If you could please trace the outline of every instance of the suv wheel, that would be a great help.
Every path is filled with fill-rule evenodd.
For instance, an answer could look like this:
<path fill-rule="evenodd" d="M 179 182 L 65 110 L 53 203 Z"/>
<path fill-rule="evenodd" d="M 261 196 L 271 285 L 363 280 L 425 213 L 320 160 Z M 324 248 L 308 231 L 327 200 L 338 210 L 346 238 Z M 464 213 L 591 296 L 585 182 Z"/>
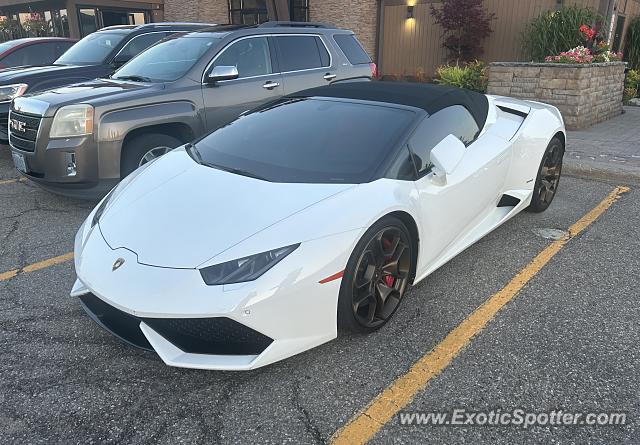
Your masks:
<path fill-rule="evenodd" d="M 121 164 L 121 177 L 123 178 L 142 165 L 156 159 L 182 144 L 180 140 L 172 136 L 161 134 L 145 134 L 132 138 L 123 148 L 123 152 Z"/>

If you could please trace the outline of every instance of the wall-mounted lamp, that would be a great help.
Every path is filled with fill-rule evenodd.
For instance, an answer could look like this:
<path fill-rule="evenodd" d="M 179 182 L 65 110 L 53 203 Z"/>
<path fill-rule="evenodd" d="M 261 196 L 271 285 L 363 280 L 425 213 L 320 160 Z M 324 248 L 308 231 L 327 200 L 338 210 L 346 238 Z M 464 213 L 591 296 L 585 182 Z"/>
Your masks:
<path fill-rule="evenodd" d="M 407 6 L 407 19 L 413 19 L 414 17 L 414 6 Z"/>

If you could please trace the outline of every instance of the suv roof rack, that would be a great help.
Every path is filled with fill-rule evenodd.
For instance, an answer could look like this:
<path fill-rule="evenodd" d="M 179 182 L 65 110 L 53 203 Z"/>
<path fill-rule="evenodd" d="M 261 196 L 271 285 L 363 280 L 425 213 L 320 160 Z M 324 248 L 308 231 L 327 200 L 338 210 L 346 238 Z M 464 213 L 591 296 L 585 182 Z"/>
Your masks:
<path fill-rule="evenodd" d="M 127 29 L 131 29 L 135 28 L 140 25 L 112 25 L 110 26 L 104 27 L 97 30 L 98 31 L 108 30 Z"/>
<path fill-rule="evenodd" d="M 323 28 L 330 29 L 335 27 L 333 27 L 323 23 L 317 22 L 307 22 L 285 21 L 268 21 L 257 26 L 260 28 L 285 27 L 315 28 Z"/>
<path fill-rule="evenodd" d="M 152 23 L 142 24 L 136 26 L 136 29 L 154 28 L 158 27 L 171 26 L 184 26 L 198 28 L 211 27 L 218 26 L 217 24 L 213 23 L 186 22 L 185 22 L 156 22 Z"/>

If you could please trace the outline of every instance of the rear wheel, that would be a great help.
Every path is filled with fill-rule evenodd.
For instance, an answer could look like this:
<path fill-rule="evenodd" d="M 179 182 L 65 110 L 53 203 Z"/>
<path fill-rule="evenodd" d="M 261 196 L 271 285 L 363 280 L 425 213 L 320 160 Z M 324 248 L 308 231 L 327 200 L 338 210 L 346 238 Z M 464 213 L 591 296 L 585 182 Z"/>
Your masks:
<path fill-rule="evenodd" d="M 542 212 L 548 208 L 556 194 L 561 174 L 564 151 L 564 147 L 561 141 L 557 138 L 553 138 L 549 144 L 543 156 L 535 182 L 532 200 L 528 210 L 534 212 Z"/>
<path fill-rule="evenodd" d="M 413 270 L 412 258 L 414 246 L 408 230 L 402 221 L 394 217 L 385 217 L 372 226 L 359 241 L 347 264 L 341 286 L 338 304 L 338 326 L 340 330 L 365 333 L 374 331 L 384 325 L 396 311 L 409 285 Z"/>
<path fill-rule="evenodd" d="M 128 141 L 123 148 L 123 152 L 121 164 L 121 177 L 123 178 L 139 167 L 156 159 L 182 144 L 180 140 L 172 136 L 156 133 L 137 136 Z"/>

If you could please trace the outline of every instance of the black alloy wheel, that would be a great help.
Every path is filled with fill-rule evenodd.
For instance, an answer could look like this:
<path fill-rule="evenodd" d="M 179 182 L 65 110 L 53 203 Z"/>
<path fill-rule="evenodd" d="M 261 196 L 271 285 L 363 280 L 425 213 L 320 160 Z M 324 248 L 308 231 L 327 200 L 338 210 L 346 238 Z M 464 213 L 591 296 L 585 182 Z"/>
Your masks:
<path fill-rule="evenodd" d="M 561 175 L 564 151 L 563 143 L 557 138 L 554 138 L 549 144 L 542 159 L 537 178 L 534 187 L 533 196 L 529 210 L 536 212 L 541 212 L 547 209 L 553 200 L 557 191 Z"/>
<path fill-rule="evenodd" d="M 342 283 L 338 318 L 339 328 L 359 332 L 369 332 L 377 329 L 386 323 L 397 309 L 412 279 L 413 245 L 409 233 L 404 224 L 396 218 L 385 218 L 371 228 L 360 241 L 351 257 Z"/>

